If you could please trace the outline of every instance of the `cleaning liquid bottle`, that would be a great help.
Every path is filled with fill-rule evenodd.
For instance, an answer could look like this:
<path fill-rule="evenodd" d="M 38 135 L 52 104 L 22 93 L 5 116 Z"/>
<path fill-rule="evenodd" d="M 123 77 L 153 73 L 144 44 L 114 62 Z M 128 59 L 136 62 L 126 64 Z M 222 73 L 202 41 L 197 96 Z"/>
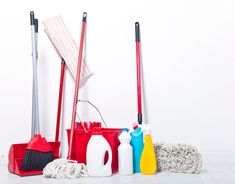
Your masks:
<path fill-rule="evenodd" d="M 136 128 L 133 132 L 131 132 L 130 136 L 131 134 L 131 145 L 133 148 L 133 167 L 134 173 L 140 173 L 140 160 L 144 144 L 143 141 L 143 132 L 141 127 Z"/>
<path fill-rule="evenodd" d="M 102 177 L 107 176 L 111 176 L 112 174 L 111 164 L 112 162 L 112 153 L 111 148 L 109 144 L 106 139 L 102 136 L 102 132 L 100 127 L 94 127 L 93 130 L 92 135 L 88 143 L 87 148 L 86 156 L 87 166 L 88 175 L 91 176 L 96 176 L 96 177 L 100 176 Z M 104 165 L 105 153 L 108 152 L 108 161 Z"/>
<path fill-rule="evenodd" d="M 131 145 L 130 146 L 131 137 L 129 133 L 127 128 L 123 128 L 122 131 L 122 132 L 119 137 L 120 144 L 118 148 L 118 156 L 119 174 L 122 175 L 132 175 L 133 173 L 133 149 Z"/>
<path fill-rule="evenodd" d="M 157 164 L 156 155 L 154 150 L 154 146 L 152 142 L 152 139 L 150 133 L 150 127 L 146 125 L 145 126 L 144 146 L 140 161 L 140 169 L 142 174 L 149 175 L 154 175 L 156 173 L 157 169 Z"/>

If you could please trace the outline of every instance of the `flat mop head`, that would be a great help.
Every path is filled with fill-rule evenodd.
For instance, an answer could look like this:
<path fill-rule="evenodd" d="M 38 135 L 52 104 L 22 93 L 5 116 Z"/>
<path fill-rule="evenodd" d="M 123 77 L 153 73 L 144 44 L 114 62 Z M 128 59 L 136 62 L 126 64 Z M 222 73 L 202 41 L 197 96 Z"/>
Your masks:
<path fill-rule="evenodd" d="M 79 50 L 77 45 L 71 35 L 63 20 L 61 16 L 57 16 L 51 18 L 44 21 L 43 22 L 44 27 L 45 25 L 45 30 L 52 43 L 59 54 L 65 61 L 68 68 L 74 78 L 75 79 L 76 79 L 77 67 L 77 58 L 79 54 Z M 87 65 L 86 61 L 83 59 L 82 65 L 81 75 L 81 79 L 82 85 L 92 74 L 92 73 Z"/>
<path fill-rule="evenodd" d="M 202 164 L 202 157 L 201 155 L 195 146 L 190 145 L 186 144 L 174 144 L 158 143 L 154 145 L 154 146 L 157 158 L 158 171 L 168 171 L 178 173 L 197 174 L 201 172 Z"/>

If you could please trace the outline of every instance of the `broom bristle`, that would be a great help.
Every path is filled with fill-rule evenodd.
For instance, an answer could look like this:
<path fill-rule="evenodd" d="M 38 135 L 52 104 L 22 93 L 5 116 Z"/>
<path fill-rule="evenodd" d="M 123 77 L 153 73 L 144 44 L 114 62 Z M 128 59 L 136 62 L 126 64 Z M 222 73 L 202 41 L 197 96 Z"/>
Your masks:
<path fill-rule="evenodd" d="M 51 151 L 47 152 L 42 152 L 34 150 L 31 150 L 27 149 L 25 155 L 24 159 L 23 160 L 21 169 L 25 171 L 36 170 L 43 170 L 43 169 L 47 164 L 55 159 Z"/>

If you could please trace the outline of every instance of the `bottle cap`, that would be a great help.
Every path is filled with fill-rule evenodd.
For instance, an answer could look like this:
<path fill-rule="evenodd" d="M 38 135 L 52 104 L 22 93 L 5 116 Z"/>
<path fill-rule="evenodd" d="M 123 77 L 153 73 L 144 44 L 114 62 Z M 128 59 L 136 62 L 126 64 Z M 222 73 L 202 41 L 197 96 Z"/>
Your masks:
<path fill-rule="evenodd" d="M 122 145 L 123 144 L 129 144 L 131 139 L 131 137 L 129 133 L 128 132 L 128 128 L 122 128 L 122 132 L 119 136 L 118 138 Z"/>
<path fill-rule="evenodd" d="M 133 140 L 138 141 L 143 141 L 143 132 L 142 128 L 139 127 L 132 132 L 130 133 L 132 134 L 130 134 Z"/>
<path fill-rule="evenodd" d="M 122 128 L 123 133 L 124 131 L 127 132 L 128 132 L 128 128 Z"/>
<path fill-rule="evenodd" d="M 134 130 L 138 128 L 138 123 L 133 123 L 132 126 Z"/>
<path fill-rule="evenodd" d="M 150 135 L 151 133 L 151 126 L 149 124 L 145 124 L 144 123 L 143 128 L 145 135 Z"/>

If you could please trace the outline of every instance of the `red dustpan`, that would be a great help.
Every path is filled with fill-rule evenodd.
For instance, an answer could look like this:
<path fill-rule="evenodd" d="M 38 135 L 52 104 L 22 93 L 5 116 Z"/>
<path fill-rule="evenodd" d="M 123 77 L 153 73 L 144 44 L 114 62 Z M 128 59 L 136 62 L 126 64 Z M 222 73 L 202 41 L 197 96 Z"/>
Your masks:
<path fill-rule="evenodd" d="M 15 144 L 11 145 L 9 152 L 8 159 L 8 169 L 10 173 L 16 174 L 20 176 L 24 176 L 37 175 L 42 174 L 42 170 L 27 171 L 23 171 L 21 170 L 22 162 L 24 158 L 25 152 L 28 145 L 28 143 L 23 143 L 21 144 Z M 55 158 L 58 158 L 59 156 L 60 142 L 48 142 L 51 147 L 52 151 L 53 154 Z"/>
<path fill-rule="evenodd" d="M 9 172 L 20 176 L 24 176 L 37 175 L 42 174 L 42 170 L 26 171 L 22 171 L 21 168 L 24 157 L 28 143 L 22 143 L 18 144 L 12 144 L 9 151 L 8 160 L 8 170 Z M 53 155 L 55 158 L 59 158 L 60 156 L 60 144 L 59 139 L 60 123 L 61 109 L 62 103 L 62 99 L 63 85 L 64 77 L 65 63 L 62 59 L 61 68 L 60 84 L 59 93 L 58 106 L 57 117 L 56 130 L 55 141 L 53 142 L 48 142 L 51 147 Z"/>

